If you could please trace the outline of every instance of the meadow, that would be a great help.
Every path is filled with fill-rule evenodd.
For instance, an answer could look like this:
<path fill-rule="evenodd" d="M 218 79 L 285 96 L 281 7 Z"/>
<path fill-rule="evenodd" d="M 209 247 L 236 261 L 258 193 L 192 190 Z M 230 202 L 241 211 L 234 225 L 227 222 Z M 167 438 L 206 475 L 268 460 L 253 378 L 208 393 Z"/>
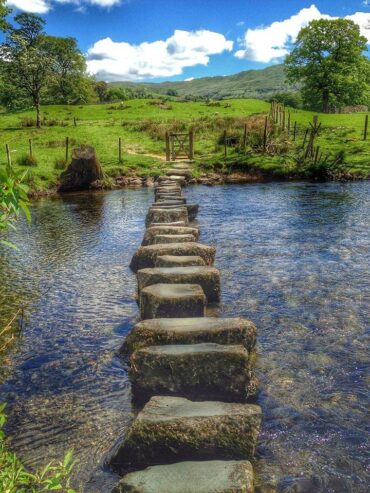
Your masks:
<path fill-rule="evenodd" d="M 301 175 L 296 153 L 303 140 L 303 136 L 314 116 L 312 112 L 290 109 L 292 126 L 296 120 L 298 130 L 296 142 L 292 143 L 292 138 L 285 135 L 279 137 L 279 152 L 261 154 L 252 141 L 243 152 L 233 143 L 241 141 L 245 123 L 249 124 L 248 132 L 256 129 L 270 109 L 270 104 L 261 100 L 249 99 L 233 99 L 216 102 L 182 102 L 166 99 L 136 99 L 119 103 L 73 106 L 44 106 L 42 113 L 45 122 L 40 130 L 33 126 L 34 110 L 0 113 L 0 165 L 5 165 L 7 158 L 5 146 L 9 146 L 12 163 L 18 169 L 28 169 L 27 180 L 34 192 L 56 187 L 65 156 L 65 139 L 69 137 L 70 151 L 79 144 L 89 144 L 95 147 L 99 159 L 107 176 L 112 177 L 124 175 L 154 176 L 162 173 L 168 166 L 165 160 L 165 130 L 186 131 L 193 126 L 195 133 L 195 174 L 221 168 L 226 170 L 234 165 L 251 167 L 280 177 Z M 370 136 L 366 142 L 363 138 L 365 113 L 350 114 L 319 114 L 319 121 L 322 125 L 317 143 L 323 156 L 333 156 L 342 151 L 345 169 L 355 177 L 366 178 L 370 175 Z M 32 139 L 32 151 L 38 166 L 27 167 L 19 164 L 22 157 L 29 153 L 29 139 Z M 224 130 L 232 137 L 226 160 L 221 140 Z M 118 138 L 122 138 L 122 162 L 119 161 Z"/>

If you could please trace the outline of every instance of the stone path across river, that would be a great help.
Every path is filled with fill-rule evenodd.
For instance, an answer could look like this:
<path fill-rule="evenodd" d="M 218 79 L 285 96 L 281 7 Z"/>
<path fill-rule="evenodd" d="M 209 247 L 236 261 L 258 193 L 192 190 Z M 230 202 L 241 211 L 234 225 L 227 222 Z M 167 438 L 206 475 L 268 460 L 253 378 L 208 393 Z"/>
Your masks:
<path fill-rule="evenodd" d="M 219 302 L 221 293 L 220 273 L 214 265 L 215 248 L 198 242 L 200 236 L 199 227 L 194 223 L 198 210 L 198 204 L 188 204 L 182 192 L 192 171 L 189 163 L 174 163 L 166 176 L 158 178 L 155 186 L 154 201 L 148 212 L 143 242 L 132 259 L 131 267 L 138 277 L 138 299 L 142 321 L 133 328 L 121 348 L 121 356 L 128 361 L 134 399 L 142 408 L 111 460 L 111 465 L 124 476 L 115 488 L 113 493 L 253 493 L 253 470 L 250 462 L 253 458 L 261 421 L 261 408 L 247 402 L 256 389 L 253 367 L 255 353 L 256 329 L 252 322 L 240 318 L 226 319 L 207 317 L 207 304 Z"/>

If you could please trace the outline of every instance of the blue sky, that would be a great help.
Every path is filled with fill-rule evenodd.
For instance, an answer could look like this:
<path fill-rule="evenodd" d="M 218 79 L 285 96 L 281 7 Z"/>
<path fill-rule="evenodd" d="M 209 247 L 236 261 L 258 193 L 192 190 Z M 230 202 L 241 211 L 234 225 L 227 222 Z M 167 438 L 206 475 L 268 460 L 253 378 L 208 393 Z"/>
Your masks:
<path fill-rule="evenodd" d="M 370 0 L 318 0 L 314 1 L 294 0 L 285 1 L 267 0 L 148 0 L 7 0 L 15 11 L 31 11 L 41 15 L 47 20 L 47 30 L 50 34 L 76 37 L 81 49 L 87 56 L 89 70 L 102 80 L 181 80 L 205 76 L 226 75 L 253 68 L 261 68 L 282 61 L 301 27 L 313 19 L 324 17 L 347 17 L 357 22 L 370 42 Z"/>

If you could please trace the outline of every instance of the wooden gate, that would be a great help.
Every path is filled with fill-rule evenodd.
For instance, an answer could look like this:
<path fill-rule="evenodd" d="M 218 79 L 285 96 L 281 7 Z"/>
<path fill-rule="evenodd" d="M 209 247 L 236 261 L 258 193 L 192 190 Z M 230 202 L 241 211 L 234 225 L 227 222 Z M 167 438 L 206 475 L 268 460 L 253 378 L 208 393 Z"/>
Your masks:
<path fill-rule="evenodd" d="M 166 161 L 174 161 L 177 159 L 186 159 L 193 160 L 194 154 L 193 147 L 194 149 L 194 134 L 192 130 L 188 133 L 172 133 L 166 132 Z"/>

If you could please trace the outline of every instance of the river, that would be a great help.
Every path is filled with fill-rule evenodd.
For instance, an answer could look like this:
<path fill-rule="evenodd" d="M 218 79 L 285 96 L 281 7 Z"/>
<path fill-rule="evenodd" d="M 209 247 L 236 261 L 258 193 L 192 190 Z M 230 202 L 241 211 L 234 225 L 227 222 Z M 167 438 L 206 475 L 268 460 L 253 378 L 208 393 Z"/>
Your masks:
<path fill-rule="evenodd" d="M 364 493 L 368 491 L 366 471 L 366 437 L 368 394 L 368 341 L 370 277 L 369 228 L 370 182 L 341 183 L 280 183 L 208 187 L 196 186 L 187 188 L 188 200 L 200 203 L 201 242 L 217 246 L 216 264 L 222 271 L 222 303 L 211 315 L 247 317 L 254 321 L 258 329 L 258 354 L 257 369 L 260 385 L 257 401 L 262 406 L 264 418 L 254 467 L 260 492 L 286 492 Z M 9 418 L 6 430 L 12 447 L 28 466 L 36 466 L 61 456 L 72 447 L 79 462 L 75 470 L 74 483 L 80 493 L 109 492 L 117 478 L 104 467 L 105 456 L 127 429 L 132 419 L 130 388 L 126 370 L 116 355 L 125 335 L 139 318 L 135 299 L 136 279 L 127 266 L 143 235 L 145 214 L 153 199 L 152 189 L 66 195 L 62 198 L 44 198 L 32 206 L 33 221 L 29 227 L 23 220 L 10 238 L 19 246 L 19 251 L 7 250 L 0 255 L 0 322 L 4 323 L 20 305 L 24 306 L 24 320 L 14 342 L 0 362 L 0 402 L 6 401 Z"/>

